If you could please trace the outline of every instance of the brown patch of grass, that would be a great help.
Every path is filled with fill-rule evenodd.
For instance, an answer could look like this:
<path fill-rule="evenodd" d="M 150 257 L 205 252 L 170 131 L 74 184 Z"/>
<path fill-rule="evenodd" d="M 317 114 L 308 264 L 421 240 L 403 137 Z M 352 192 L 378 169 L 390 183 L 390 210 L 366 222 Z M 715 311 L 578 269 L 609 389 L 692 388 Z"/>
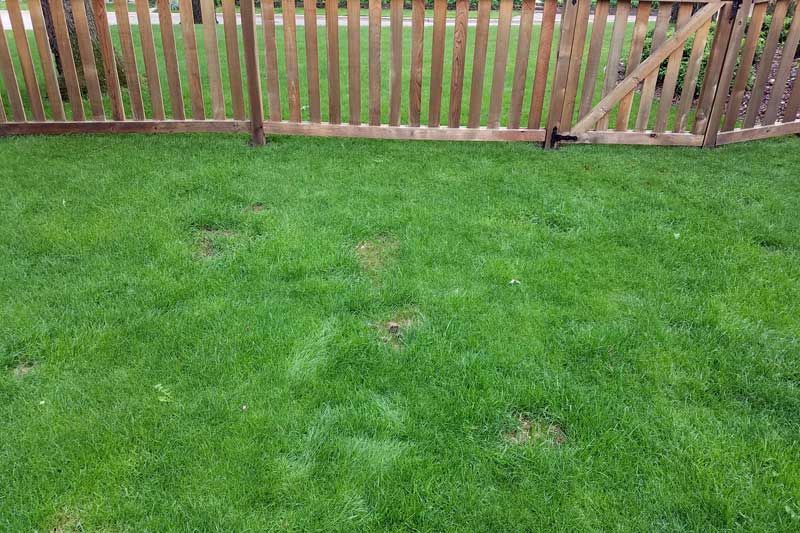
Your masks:
<path fill-rule="evenodd" d="M 218 249 L 216 243 L 219 238 L 231 238 L 238 235 L 235 231 L 217 228 L 210 226 L 203 226 L 198 229 L 199 235 L 198 242 L 199 254 L 205 258 L 211 258 L 218 255 Z"/>
<path fill-rule="evenodd" d="M 553 422 L 541 419 L 536 419 L 520 413 L 517 417 L 517 426 L 514 430 L 508 431 L 503 433 L 503 437 L 506 442 L 518 446 L 543 444 L 556 447 L 564 444 L 567 440 L 566 434 L 561 426 Z"/>
<path fill-rule="evenodd" d="M 373 271 L 383 268 L 392 254 L 396 252 L 399 247 L 399 243 L 394 239 L 387 237 L 381 237 L 375 240 L 363 241 L 356 246 L 356 253 L 360 265 L 364 270 Z"/>
<path fill-rule="evenodd" d="M 62 512 L 57 515 L 54 526 L 50 531 L 53 533 L 74 533 L 83 532 L 84 529 L 78 517 L 68 512 Z"/>
<path fill-rule="evenodd" d="M 35 363 L 28 361 L 23 361 L 16 365 L 12 370 L 12 374 L 17 378 L 23 378 L 29 374 L 35 367 Z"/>
<path fill-rule="evenodd" d="M 263 203 L 259 202 L 256 202 L 248 207 L 247 211 L 248 210 L 254 213 L 260 213 L 266 209 L 266 207 Z"/>
<path fill-rule="evenodd" d="M 378 328 L 380 332 L 382 341 L 396 350 L 402 349 L 404 345 L 404 334 L 415 324 L 415 312 L 411 311 L 406 311 L 397 315 L 388 321 L 378 324 Z"/>

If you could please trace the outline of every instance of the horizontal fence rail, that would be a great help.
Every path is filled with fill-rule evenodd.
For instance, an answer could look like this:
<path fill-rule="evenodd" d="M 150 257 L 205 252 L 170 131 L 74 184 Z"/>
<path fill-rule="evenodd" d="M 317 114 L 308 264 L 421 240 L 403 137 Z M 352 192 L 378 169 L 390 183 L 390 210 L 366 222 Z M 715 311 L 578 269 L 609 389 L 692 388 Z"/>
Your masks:
<path fill-rule="evenodd" d="M 800 86 L 799 82 L 800 4 L 797 0 L 679 0 L 655 2 L 620 0 L 383 0 L 324 2 L 229 0 L 112 0 L 8 0 L 0 18 L 0 135 L 87 132 L 250 132 L 256 145 L 272 134 L 444 140 L 526 141 L 552 147 L 562 142 L 710 146 L 800 132 Z"/>

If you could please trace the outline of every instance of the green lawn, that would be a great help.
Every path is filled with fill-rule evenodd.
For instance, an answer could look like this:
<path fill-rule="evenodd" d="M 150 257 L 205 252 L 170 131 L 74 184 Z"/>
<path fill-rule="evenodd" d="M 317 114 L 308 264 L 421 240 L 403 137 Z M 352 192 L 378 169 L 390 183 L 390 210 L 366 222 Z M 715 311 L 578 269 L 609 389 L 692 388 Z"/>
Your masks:
<path fill-rule="evenodd" d="M 718 530 L 797 531 L 800 526 L 800 234 L 799 139 L 794 137 L 715 149 L 573 146 L 547 152 L 528 144 L 417 143 L 281 137 L 261 149 L 250 148 L 244 135 L 32 137 L 0 140 L 0 531 L 381 531 Z"/>

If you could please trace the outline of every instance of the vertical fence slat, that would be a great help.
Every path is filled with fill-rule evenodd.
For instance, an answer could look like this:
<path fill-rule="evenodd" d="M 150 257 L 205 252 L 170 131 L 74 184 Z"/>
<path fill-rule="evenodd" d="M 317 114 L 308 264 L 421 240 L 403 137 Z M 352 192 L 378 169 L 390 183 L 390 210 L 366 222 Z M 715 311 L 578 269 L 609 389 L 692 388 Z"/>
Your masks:
<path fill-rule="evenodd" d="M 733 28 L 733 21 L 731 16 L 732 4 L 724 4 L 719 12 L 710 54 L 707 61 L 705 73 L 695 113 L 695 120 L 692 129 L 692 133 L 705 135 L 708 123 L 709 114 L 711 113 L 715 98 Z"/>
<path fill-rule="evenodd" d="M 112 114 L 113 119 L 117 121 L 125 120 L 125 113 L 122 95 L 109 23 L 104 0 L 92 0 L 92 9 L 95 17 L 97 36 L 99 43 L 101 59 L 102 59 L 106 83 L 106 91 L 110 101 Z"/>
<path fill-rule="evenodd" d="M 54 57 L 52 56 L 40 0 L 29 0 L 28 7 L 40 61 L 40 65 L 44 74 L 47 97 L 54 120 L 59 121 L 63 121 L 66 119 L 55 67 Z"/>
<path fill-rule="evenodd" d="M 695 35 L 692 49 L 686 71 L 680 99 L 673 129 L 676 133 L 685 131 L 690 110 L 693 104 L 699 75 L 706 46 L 707 39 L 711 28 L 711 20 L 702 25 Z"/>
<path fill-rule="evenodd" d="M 640 1 L 637 7 L 631 46 L 626 69 L 626 75 L 633 71 L 641 62 L 644 43 L 646 36 L 648 27 L 651 4 L 647 2 Z M 616 130 L 627 130 L 633 102 L 634 93 L 633 91 L 620 100 L 616 122 Z"/>
<path fill-rule="evenodd" d="M 583 116 L 589 112 L 592 106 L 596 89 L 600 57 L 603 49 L 603 45 L 609 11 L 609 4 L 608 0 L 599 0 L 596 5 L 589 48 L 581 98 L 579 109 L 579 117 Z"/>
<path fill-rule="evenodd" d="M 739 10 L 733 10 L 731 5 L 721 10 L 720 17 L 729 17 L 735 14 L 735 18 L 731 23 L 731 28 L 728 45 L 723 56 L 723 64 L 717 82 L 717 86 L 704 134 L 703 147 L 715 147 L 721 124 L 721 119 L 728 101 L 731 84 L 739 57 L 739 53 L 745 28 L 745 22 L 749 15 L 753 0 L 744 0 Z"/>
<path fill-rule="evenodd" d="M 447 11 L 447 0 L 434 0 L 431 69 L 429 96 L 428 126 L 437 128 L 440 124 L 442 89 L 444 60 L 445 30 Z"/>
<path fill-rule="evenodd" d="M 722 131 L 730 131 L 734 128 L 738 119 L 739 111 L 749 80 L 755 55 L 760 39 L 760 33 L 768 6 L 767 1 L 754 6 L 744 47 L 742 53 L 740 62 L 723 125 Z"/>
<path fill-rule="evenodd" d="M 269 121 L 281 121 L 282 119 L 278 64 L 278 53 L 276 41 L 275 9 L 273 0 L 262 0 L 262 19 L 265 47 L 266 82 L 267 86 Z"/>
<path fill-rule="evenodd" d="M 162 52 L 165 62 L 172 114 L 172 118 L 176 120 L 181 120 L 185 119 L 185 111 L 177 53 L 171 16 L 169 0 L 157 0 L 157 4 L 160 30 L 162 42 Z"/>
<path fill-rule="evenodd" d="M 327 49 L 328 95 L 329 122 L 333 124 L 339 124 L 341 120 L 340 74 L 339 43 L 338 0 L 326 0 L 325 6 L 326 10 Z"/>
<path fill-rule="evenodd" d="M 771 125 L 775 123 L 778 114 L 779 106 L 782 102 L 787 83 L 793 66 L 796 62 L 795 57 L 798 46 L 800 42 L 800 1 L 795 6 L 790 28 L 783 47 L 783 52 L 777 73 L 774 80 L 771 96 L 762 123 L 765 125 Z M 777 22 L 782 24 L 782 20 Z"/>
<path fill-rule="evenodd" d="M 468 128 L 478 128 L 480 124 L 483 95 L 483 89 L 488 42 L 489 24 L 489 18 L 491 6 L 491 0 L 478 0 L 478 8 L 472 71 L 469 106 Z"/>
<path fill-rule="evenodd" d="M 33 118 L 37 121 L 43 121 L 46 119 L 37 79 L 31 56 L 30 49 L 20 7 L 19 0 L 7 0 L 7 7 L 18 57 L 29 99 Z"/>
<path fill-rule="evenodd" d="M 573 43 L 577 11 L 577 6 L 571 2 L 567 2 L 561 18 L 560 36 L 557 57 L 556 68 L 551 90 L 551 95 L 546 128 L 545 147 L 549 148 L 553 147 L 554 139 L 554 133 L 558 132 L 563 111 L 563 106 L 570 61 L 570 53 Z"/>
<path fill-rule="evenodd" d="M 460 126 L 462 103 L 468 29 L 469 0 L 456 0 L 456 12 L 454 26 L 453 51 L 451 66 L 451 79 L 448 124 L 452 129 Z"/>
<path fill-rule="evenodd" d="M 125 68 L 125 75 L 131 106 L 133 118 L 137 120 L 144 120 L 144 109 L 142 96 L 132 38 L 128 10 L 128 4 L 127 0 L 115 0 L 115 9 L 117 25 Z"/>
<path fill-rule="evenodd" d="M 751 128 L 755 125 L 763 99 L 766 85 L 771 74 L 772 62 L 775 55 L 783 27 L 783 21 L 788 10 L 789 0 L 778 0 L 774 7 L 771 24 L 760 59 L 756 77 L 751 90 L 751 94 L 743 124 L 743 128 Z"/>
<path fill-rule="evenodd" d="M 515 64 L 512 85 L 511 99 L 509 111 L 508 128 L 515 129 L 519 127 L 522 106 L 527 76 L 528 62 L 530 54 L 530 49 L 533 21 L 533 17 L 535 9 L 535 0 L 523 0 L 521 10 Z"/>
<path fill-rule="evenodd" d="M 670 55 L 662 87 L 662 92 L 659 101 L 659 107 L 654 128 L 654 131 L 659 133 L 665 131 L 672 107 L 683 55 L 685 49 L 685 45 Z M 691 3 L 680 3 L 678 11 L 676 30 L 684 26 L 691 16 L 693 7 Z"/>
<path fill-rule="evenodd" d="M 250 107 L 250 117 L 252 141 L 253 145 L 258 146 L 264 145 L 265 141 L 264 130 L 264 118 L 261 93 L 261 83 L 259 70 L 258 47 L 256 35 L 255 9 L 253 0 L 241 0 L 240 5 L 242 24 L 242 33 L 245 65 L 247 76 L 248 96 Z"/>
<path fill-rule="evenodd" d="M 621 58 L 631 7 L 630 0 L 625 0 L 617 3 L 614 24 L 607 58 L 605 78 L 601 96 L 603 98 L 612 91 L 617 82 L 618 73 L 617 70 Z M 597 122 L 596 130 L 604 130 L 608 129 L 610 116 L 606 115 Z"/>
<path fill-rule="evenodd" d="M 304 1 L 304 33 L 306 48 L 306 59 L 307 87 L 309 107 L 309 115 L 311 123 L 319 123 L 321 119 L 320 85 L 319 70 L 318 47 L 317 15 L 316 6 L 316 1 Z"/>
<path fill-rule="evenodd" d="M 422 83 L 424 28 L 425 5 L 423 0 L 413 0 L 412 5 L 412 26 L 411 49 L 411 59 L 409 93 L 409 124 L 412 126 L 419 126 L 420 122 Z"/>
<path fill-rule="evenodd" d="M 534 78 L 528 121 L 528 129 L 539 129 L 541 125 L 541 119 L 543 111 L 545 92 L 549 73 L 550 57 L 551 59 L 557 6 L 557 0 L 544 0 L 544 3 L 537 54 Z"/>
<path fill-rule="evenodd" d="M 284 40 L 284 51 L 286 66 L 287 97 L 289 110 L 289 120 L 295 122 L 302 121 L 301 110 L 299 76 L 296 37 L 296 15 L 295 0 L 282 0 L 283 18 Z"/>
<path fill-rule="evenodd" d="M 164 120 L 165 117 L 163 99 L 159 76 L 157 58 L 155 52 L 154 41 L 150 17 L 148 0 L 136 0 L 136 8 L 139 33 L 149 94 L 151 105 L 151 112 L 153 120 Z"/>
<path fill-rule="evenodd" d="M 658 76 L 651 76 L 643 83 L 638 111 L 635 124 L 635 129 L 639 131 L 643 131 L 647 129 L 653 104 Z M 666 40 L 667 29 L 670 19 L 672 11 L 672 2 L 660 2 L 658 9 L 658 13 L 655 28 L 653 33 L 651 51 L 656 49 Z"/>
<path fill-rule="evenodd" d="M 75 26 L 76 38 L 78 44 L 79 54 L 90 104 L 91 113 L 94 120 L 105 120 L 105 115 L 98 73 L 94 55 L 94 51 L 88 28 L 87 16 L 83 0 L 72 0 L 71 5 L 73 18 Z"/>
<path fill-rule="evenodd" d="M 222 0 L 223 21 L 229 82 L 233 115 L 234 120 L 245 120 L 242 74 L 239 51 L 238 32 L 237 28 L 236 7 L 234 0 Z"/>
<path fill-rule="evenodd" d="M 17 79 L 7 42 L 2 17 L 0 17 L 0 71 L 7 92 L 12 113 L 13 120 L 17 122 L 22 122 L 26 121 L 24 106 L 22 101 Z"/>
<path fill-rule="evenodd" d="M 2 93 L 0 93 L 0 123 L 4 123 L 7 122 L 7 116 L 5 111 L 4 102 L 2 97 Z"/>
<path fill-rule="evenodd" d="M 570 52 L 570 61 L 568 73 L 561 120 L 559 129 L 567 131 L 572 124 L 574 109 L 577 93 L 583 56 L 585 47 L 590 7 L 591 1 L 583 1 L 578 4 L 572 48 Z"/>
<path fill-rule="evenodd" d="M 368 37 L 369 55 L 368 75 L 369 125 L 380 125 L 381 121 L 381 0 L 369 0 L 369 33 Z"/>
<path fill-rule="evenodd" d="M 348 93 L 349 123 L 355 125 L 361 124 L 361 90 L 360 77 L 360 4 L 358 0 L 347 0 L 347 25 L 348 47 Z"/>
<path fill-rule="evenodd" d="M 198 55 L 191 0 L 180 0 L 179 6 L 180 14 L 180 21 L 184 45 L 186 69 L 188 78 L 192 116 L 196 120 L 205 120 L 204 100 L 199 68 Z"/>
<path fill-rule="evenodd" d="M 218 48 L 216 32 L 216 10 L 214 0 L 200 0 L 203 23 L 203 37 L 205 52 L 206 67 L 210 91 L 211 95 L 212 115 L 215 120 L 223 120 L 226 115 Z"/>
<path fill-rule="evenodd" d="M 513 0 L 500 0 L 498 19 L 498 27 L 495 42 L 495 52 L 493 73 L 490 94 L 490 101 L 487 128 L 495 128 L 499 127 L 503 101 L 510 35 L 510 26 L 513 13 Z"/>
<path fill-rule="evenodd" d="M 67 27 L 63 3 L 59 1 L 52 1 L 50 6 L 54 32 L 64 80 L 70 105 L 72 121 L 83 121 L 85 118 L 83 106 L 83 101 L 69 34 Z"/>
<path fill-rule="evenodd" d="M 402 94 L 402 75 L 403 65 L 402 61 L 403 51 L 403 0 L 391 0 L 390 13 L 391 39 L 390 93 L 390 105 L 389 124 L 393 126 L 399 125 L 400 121 L 400 113 Z"/>

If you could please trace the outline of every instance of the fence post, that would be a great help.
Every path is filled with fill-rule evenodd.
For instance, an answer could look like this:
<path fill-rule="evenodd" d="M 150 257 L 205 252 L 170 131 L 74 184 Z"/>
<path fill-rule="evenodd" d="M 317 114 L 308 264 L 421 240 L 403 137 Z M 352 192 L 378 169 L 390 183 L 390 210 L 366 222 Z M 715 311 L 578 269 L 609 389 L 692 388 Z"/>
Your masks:
<path fill-rule="evenodd" d="M 707 148 L 716 147 L 717 138 L 721 125 L 721 119 L 728 101 L 731 83 L 736 70 L 746 23 L 752 4 L 752 0 L 735 0 L 723 8 L 718 16 L 718 27 L 725 16 L 732 22 L 722 57 L 722 65 L 715 86 L 715 91 L 704 132 L 703 147 Z"/>
<path fill-rule="evenodd" d="M 249 102 L 250 106 L 250 119 L 252 142 L 253 146 L 261 146 L 265 145 L 264 124 L 264 116 L 261 93 L 261 87 L 258 57 L 258 50 L 256 32 L 254 0 L 242 0 L 240 4 L 244 53 L 247 78 Z"/>

